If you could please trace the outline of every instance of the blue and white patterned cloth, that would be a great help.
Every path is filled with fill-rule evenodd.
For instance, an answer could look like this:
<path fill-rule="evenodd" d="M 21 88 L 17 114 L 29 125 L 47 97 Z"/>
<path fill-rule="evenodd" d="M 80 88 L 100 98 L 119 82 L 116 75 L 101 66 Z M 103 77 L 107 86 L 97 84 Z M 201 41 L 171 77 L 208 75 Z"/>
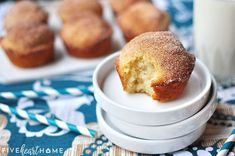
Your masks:
<path fill-rule="evenodd" d="M 35 122 L 29 121 L 2 113 L 0 115 L 0 154 L 5 152 L 1 145 L 8 145 L 8 155 L 62 155 L 67 149 L 71 147 L 73 141 L 77 135 L 73 133 L 50 126 L 45 126 Z M 20 98 L 19 100 L 1 101 L 3 103 L 33 112 L 42 114 L 48 117 L 57 118 L 74 124 L 83 125 L 96 122 L 96 114 L 95 112 L 96 102 L 93 96 L 89 95 L 85 95 L 81 96 L 65 96 L 54 98 L 45 97 L 45 98 L 36 99 Z M 192 19 L 192 14 L 193 4 L 192 0 L 156 0 L 155 2 L 170 13 L 172 21 L 171 30 L 175 32 L 188 50 L 193 50 Z M 82 72 L 77 72 L 60 76 L 21 83 L 8 85 L 0 84 L 0 92 L 9 91 L 13 91 L 28 90 L 32 89 L 37 91 L 41 91 L 47 88 L 58 88 L 82 86 L 88 87 L 92 87 L 92 71 L 84 71 Z M 160 156 L 180 156 L 178 155 L 187 156 L 197 155 L 202 156 L 214 156 L 219 148 L 214 145 L 208 147 L 200 146 L 187 148 L 181 151 L 169 154 L 164 154 Z M 221 102 L 225 102 L 233 104 L 235 103 L 235 87 L 223 88 L 219 88 L 219 98 Z M 9 3 L 0 3 L 0 33 L 3 28 L 2 22 Z M 110 145 L 108 149 L 102 153 L 108 153 L 109 149 L 113 145 Z M 38 148 L 41 152 L 35 152 Z M 6 121 L 6 123 L 1 123 L 1 121 Z M 231 151 L 230 156 L 234 155 Z M 88 154 L 84 154 L 84 156 L 88 156 Z"/>

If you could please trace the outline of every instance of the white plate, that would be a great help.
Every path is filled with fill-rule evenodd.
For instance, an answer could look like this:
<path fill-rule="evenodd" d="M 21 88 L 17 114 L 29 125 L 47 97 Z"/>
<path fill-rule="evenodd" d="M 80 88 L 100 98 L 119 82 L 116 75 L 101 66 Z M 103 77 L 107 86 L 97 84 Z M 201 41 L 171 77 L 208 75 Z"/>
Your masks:
<path fill-rule="evenodd" d="M 71 57 L 67 54 L 60 39 L 57 36 L 56 41 L 56 56 L 57 56 L 55 61 L 47 65 L 42 66 L 37 68 L 27 69 L 19 68 L 15 66 L 10 62 L 2 49 L 0 49 L 0 59 L 1 63 L 0 72 L 0 82 L 3 83 L 13 83 L 41 78 L 62 74 L 68 73 L 74 71 L 87 69 L 95 67 L 100 61 L 104 59 L 104 57 L 102 57 L 94 59 L 79 59 Z"/>
<path fill-rule="evenodd" d="M 163 103 L 152 99 L 151 97 L 141 93 L 137 94 L 129 94 L 123 91 L 121 83 L 117 73 L 114 67 L 114 60 L 118 57 L 119 53 L 115 53 L 117 54 L 113 54 L 100 63 L 96 69 L 93 76 L 94 94 L 97 101 L 104 110 L 110 114 L 122 120 L 132 123 L 142 125 L 163 125 L 175 123 L 185 119 L 191 116 L 201 109 L 205 104 L 209 94 L 211 83 L 211 76 L 208 70 L 205 66 L 201 61 L 197 59 L 196 64 L 185 90 L 182 96 L 175 100 Z"/>
<path fill-rule="evenodd" d="M 216 108 L 217 102 L 216 104 L 217 87 L 215 79 L 213 77 L 213 82 L 210 95 L 207 102 L 206 106 L 202 108 L 199 112 L 183 121 L 168 125 L 160 126 L 145 126 L 132 124 L 121 120 L 107 113 L 107 117 L 109 118 L 111 123 L 117 127 L 124 133 L 138 138 L 149 139 L 169 139 L 179 137 L 190 133 L 197 129 L 206 123 L 210 118 L 214 112 Z"/>
<path fill-rule="evenodd" d="M 147 140 L 135 138 L 124 134 L 116 127 L 109 121 L 109 119 L 104 111 L 97 105 L 97 107 L 96 111 L 99 127 L 100 129 L 103 133 L 110 141 L 119 146 L 125 149 L 136 152 L 141 153 L 152 154 L 156 154 L 167 153 L 179 150 L 184 148 L 188 146 L 194 142 L 201 136 L 205 129 L 206 125 L 206 124 L 203 125 L 199 128 L 193 132 L 184 136 L 172 139 L 162 140 Z"/>
<path fill-rule="evenodd" d="M 4 51 L 0 47 L 0 60 L 1 64 L 0 71 L 0 83 L 13 83 L 17 82 L 30 80 L 56 75 L 68 73 L 70 72 L 83 70 L 93 68 L 102 60 L 105 58 L 103 57 L 92 59 L 80 59 L 72 57 L 67 54 L 63 44 L 61 40 L 58 35 L 59 30 L 61 26 L 60 20 L 57 15 L 58 2 L 49 2 L 43 1 L 41 4 L 48 12 L 50 16 L 49 21 L 50 26 L 51 26 L 57 34 L 55 43 L 56 51 L 55 49 L 56 55 L 56 60 L 53 62 L 47 65 L 32 69 L 25 69 L 19 68 L 13 65 L 9 60 Z M 124 42 L 121 31 L 119 29 L 115 21 L 110 7 L 105 0 L 102 3 L 104 11 L 104 17 L 112 26 L 114 30 L 113 38 L 114 46 L 113 52 L 115 51 L 124 45 Z"/>

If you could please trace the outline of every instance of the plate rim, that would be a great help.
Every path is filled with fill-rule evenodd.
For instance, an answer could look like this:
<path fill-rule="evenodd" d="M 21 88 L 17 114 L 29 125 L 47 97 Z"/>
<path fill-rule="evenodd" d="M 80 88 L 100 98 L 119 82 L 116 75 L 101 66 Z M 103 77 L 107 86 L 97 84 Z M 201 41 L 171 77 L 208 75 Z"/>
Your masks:
<path fill-rule="evenodd" d="M 153 154 L 158 154 L 172 152 L 182 149 L 188 146 L 197 140 L 203 133 L 206 127 L 206 124 L 203 125 L 194 131 L 188 134 L 184 135 L 183 136 L 171 139 L 154 140 L 150 140 L 138 138 L 130 136 L 118 131 L 116 128 L 114 128 L 107 123 L 104 118 L 100 106 L 97 105 L 96 107 L 96 111 L 98 123 L 101 131 L 110 141 L 125 149 L 136 152 L 140 153 Z M 162 145 L 162 143 L 168 144 L 174 141 L 178 143 L 179 139 L 183 139 L 188 140 L 187 145 L 185 145 L 186 143 L 184 142 L 184 146 L 180 147 L 179 148 L 179 144 L 177 144 L 178 147 L 172 151 L 172 147 L 168 149 L 171 149 L 171 151 L 166 151 L 159 152 L 153 151 L 151 152 L 145 148 L 140 149 L 139 147 L 137 152 L 137 150 L 135 151 L 127 147 L 127 148 L 122 145 L 118 144 L 116 141 L 112 141 L 115 139 L 110 139 L 108 135 L 104 133 L 103 127 L 105 127 L 109 133 L 113 133 L 111 134 L 117 137 L 114 138 L 118 138 L 122 140 L 128 140 L 140 145 L 141 144 L 146 146 L 147 143 L 150 146 L 154 146 L 157 144 Z M 189 135 L 194 135 L 191 139 L 186 139 L 184 138 L 191 136 Z M 198 132 L 199 134 L 196 136 L 195 136 Z"/>

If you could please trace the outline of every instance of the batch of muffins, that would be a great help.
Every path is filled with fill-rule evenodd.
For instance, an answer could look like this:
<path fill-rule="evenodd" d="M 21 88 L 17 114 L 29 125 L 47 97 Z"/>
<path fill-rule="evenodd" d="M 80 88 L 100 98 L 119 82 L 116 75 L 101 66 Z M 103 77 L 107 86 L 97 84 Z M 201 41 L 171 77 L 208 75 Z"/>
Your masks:
<path fill-rule="evenodd" d="M 42 66 L 53 61 L 55 56 L 54 46 L 55 36 L 56 34 L 48 24 L 49 14 L 33 1 L 25 0 L 15 3 L 6 15 L 4 23 L 5 31 L 6 32 L 5 36 L 1 37 L 0 44 L 11 62 L 15 65 L 22 68 L 30 68 Z M 58 14 L 63 24 L 60 30 L 60 35 L 68 54 L 74 57 L 88 59 L 102 56 L 111 52 L 112 48 L 112 37 L 113 31 L 111 26 L 103 18 L 103 10 L 102 6 L 98 0 L 62 0 L 57 10 L 58 10 Z M 165 12 L 160 10 L 152 4 L 150 0 L 108 0 L 113 10 L 117 22 L 123 33 L 125 40 L 128 41 L 142 33 L 152 31 L 156 31 L 167 30 L 170 23 L 169 15 Z"/>

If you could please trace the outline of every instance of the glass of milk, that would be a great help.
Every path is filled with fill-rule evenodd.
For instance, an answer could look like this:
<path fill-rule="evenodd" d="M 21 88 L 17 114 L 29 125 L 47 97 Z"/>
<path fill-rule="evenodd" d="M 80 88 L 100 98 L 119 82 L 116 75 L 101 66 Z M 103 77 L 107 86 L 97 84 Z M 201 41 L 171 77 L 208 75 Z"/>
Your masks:
<path fill-rule="evenodd" d="M 228 84 L 235 83 L 235 0 L 194 0 L 194 31 L 195 51 L 199 59 L 201 59 L 207 66 L 211 72 L 216 78 L 220 82 L 223 84 Z"/>

